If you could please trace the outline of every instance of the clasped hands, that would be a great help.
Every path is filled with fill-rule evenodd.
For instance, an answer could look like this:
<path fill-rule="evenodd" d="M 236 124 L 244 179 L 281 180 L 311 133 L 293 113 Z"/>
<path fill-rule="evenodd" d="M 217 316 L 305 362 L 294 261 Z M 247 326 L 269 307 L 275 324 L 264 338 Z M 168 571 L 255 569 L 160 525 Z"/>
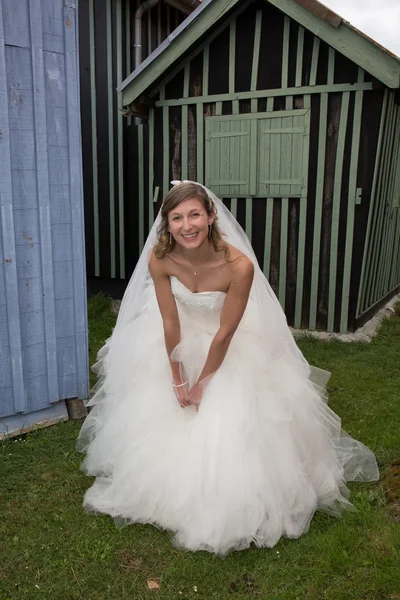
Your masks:
<path fill-rule="evenodd" d="M 189 391 L 188 381 L 181 383 L 172 383 L 178 401 L 181 407 L 184 408 L 193 405 L 198 411 L 202 397 L 203 393 L 203 389 L 202 382 L 197 382 Z"/>

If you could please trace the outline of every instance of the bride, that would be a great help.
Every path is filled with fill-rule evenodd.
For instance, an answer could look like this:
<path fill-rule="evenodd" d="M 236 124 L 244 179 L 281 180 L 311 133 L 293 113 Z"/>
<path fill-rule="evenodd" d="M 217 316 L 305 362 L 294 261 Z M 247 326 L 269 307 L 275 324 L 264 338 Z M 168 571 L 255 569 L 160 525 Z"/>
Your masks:
<path fill-rule="evenodd" d="M 219 554 L 247 548 L 253 542 L 259 547 L 272 547 L 283 536 L 296 538 L 306 532 L 317 509 L 337 515 L 350 505 L 346 480 L 378 480 L 379 474 L 373 453 L 341 430 L 339 417 L 327 406 L 324 389 L 330 374 L 309 366 L 294 342 L 281 307 L 260 268 L 245 233 L 220 200 L 208 188 L 193 182 L 175 182 L 165 199 L 124 296 L 114 333 L 99 353 L 95 368 L 99 377 L 90 412 L 79 435 L 79 447 L 87 453 L 82 468 L 96 479 L 83 498 L 86 509 L 111 515 L 120 523 L 149 523 L 172 531 L 174 544 L 190 550 L 205 550 Z"/>

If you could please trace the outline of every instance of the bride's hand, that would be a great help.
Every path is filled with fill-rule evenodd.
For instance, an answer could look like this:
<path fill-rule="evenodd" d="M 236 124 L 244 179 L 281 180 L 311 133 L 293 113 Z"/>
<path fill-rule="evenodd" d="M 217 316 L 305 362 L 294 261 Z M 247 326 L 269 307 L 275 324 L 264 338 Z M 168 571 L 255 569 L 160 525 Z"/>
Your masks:
<path fill-rule="evenodd" d="M 184 408 L 190 405 L 191 401 L 189 391 L 188 382 L 182 382 L 178 381 L 173 383 L 173 388 L 177 399 L 181 407 Z"/>
<path fill-rule="evenodd" d="M 198 410 L 202 399 L 203 393 L 203 385 L 199 382 L 198 382 L 191 388 L 190 393 L 190 403 Z"/>

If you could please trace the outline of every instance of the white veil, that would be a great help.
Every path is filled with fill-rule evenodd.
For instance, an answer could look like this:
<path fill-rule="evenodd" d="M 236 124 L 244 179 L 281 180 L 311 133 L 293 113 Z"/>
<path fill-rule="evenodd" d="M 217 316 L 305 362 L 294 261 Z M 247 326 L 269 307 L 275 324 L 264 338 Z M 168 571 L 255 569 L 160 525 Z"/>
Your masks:
<path fill-rule="evenodd" d="M 302 381 L 309 382 L 311 395 L 315 390 L 319 397 L 326 400 L 325 388 L 330 376 L 328 372 L 309 365 L 298 348 L 287 324 L 285 315 L 272 289 L 260 268 L 250 242 L 242 228 L 222 202 L 206 187 L 202 186 L 215 205 L 218 216 L 218 223 L 226 241 L 248 256 L 255 266 L 254 278 L 249 300 L 253 314 L 257 314 L 258 340 L 264 347 L 265 361 L 270 362 L 278 359 L 284 362 L 289 372 L 298 375 Z M 91 441 L 113 407 L 124 385 L 124 378 L 120 371 L 121 353 L 125 332 L 132 332 L 136 344 L 140 344 L 134 327 L 130 327 L 137 317 L 156 305 L 153 282 L 149 273 L 148 264 L 151 251 L 158 237 L 157 231 L 161 222 L 161 210 L 151 229 L 138 262 L 125 292 L 112 336 L 98 353 L 98 363 L 92 368 L 98 375 L 97 392 L 87 405 L 91 406 L 98 405 L 96 410 L 88 417 L 83 426 L 79 438 L 78 447 L 83 451 Z M 376 480 L 379 476 L 374 454 L 360 442 L 354 440 L 341 429 L 339 417 L 326 406 L 324 411 L 324 421 L 343 467 L 345 480 Z M 178 185 L 182 182 L 171 182 Z"/>
<path fill-rule="evenodd" d="M 214 203 L 218 216 L 218 223 L 226 241 L 237 248 L 251 259 L 255 268 L 254 279 L 249 301 L 257 306 L 261 331 L 270 360 L 281 357 L 290 362 L 292 367 L 302 371 L 305 376 L 310 376 L 311 372 L 310 367 L 297 346 L 287 324 L 286 317 L 276 296 L 259 266 L 250 242 L 243 229 L 223 203 L 213 192 L 201 184 L 196 185 L 201 185 Z M 136 267 L 127 287 L 122 301 L 116 328 L 123 328 L 143 310 L 143 292 L 152 282 L 148 268 L 148 264 L 150 253 L 157 239 L 157 231 L 161 222 L 161 216 L 160 211 L 151 229 Z M 324 371 L 313 368 L 313 381 L 324 388 L 331 374 Z M 179 185 L 181 181 L 173 181 L 172 184 Z"/>

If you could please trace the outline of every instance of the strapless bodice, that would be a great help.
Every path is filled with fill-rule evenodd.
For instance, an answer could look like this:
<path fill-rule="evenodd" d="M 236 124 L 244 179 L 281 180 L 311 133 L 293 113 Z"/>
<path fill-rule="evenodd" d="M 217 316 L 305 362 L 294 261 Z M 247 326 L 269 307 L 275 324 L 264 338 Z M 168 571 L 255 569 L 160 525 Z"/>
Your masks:
<path fill-rule="evenodd" d="M 191 291 L 175 277 L 171 275 L 170 279 L 172 292 L 177 302 L 178 309 L 181 317 L 185 316 L 193 319 L 196 324 L 201 326 L 202 329 L 215 329 L 219 324 L 219 318 L 226 297 L 226 293 L 219 291 L 211 291 L 195 293 Z"/>
<path fill-rule="evenodd" d="M 201 311 L 208 313 L 220 313 L 226 297 L 226 293 L 220 291 L 192 292 L 183 284 L 182 284 L 178 278 L 171 276 L 170 279 L 172 292 L 176 300 L 182 305 Z"/>

